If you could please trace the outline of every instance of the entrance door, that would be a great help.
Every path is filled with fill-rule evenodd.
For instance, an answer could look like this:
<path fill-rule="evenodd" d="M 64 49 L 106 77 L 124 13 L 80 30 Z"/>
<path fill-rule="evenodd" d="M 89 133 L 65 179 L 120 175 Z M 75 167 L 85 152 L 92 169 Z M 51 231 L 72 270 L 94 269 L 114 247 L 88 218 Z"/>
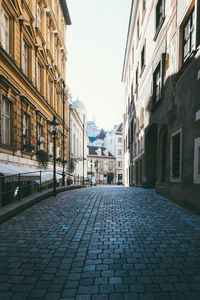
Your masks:
<path fill-rule="evenodd" d="M 113 173 L 108 173 L 107 176 L 107 183 L 109 184 L 113 183 Z"/>

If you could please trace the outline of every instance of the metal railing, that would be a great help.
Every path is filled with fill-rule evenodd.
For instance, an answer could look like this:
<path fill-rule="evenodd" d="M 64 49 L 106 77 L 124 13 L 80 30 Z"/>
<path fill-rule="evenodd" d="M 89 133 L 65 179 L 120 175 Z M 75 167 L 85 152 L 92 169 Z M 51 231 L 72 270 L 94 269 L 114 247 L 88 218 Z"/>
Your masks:
<path fill-rule="evenodd" d="M 20 201 L 21 199 L 33 194 L 49 189 L 53 189 L 53 171 L 39 170 L 41 171 L 37 171 L 8 175 L 4 175 L 0 176 L 0 207 L 2 207 L 12 203 L 16 201 Z M 65 186 L 70 185 L 76 186 L 86 184 L 84 185 L 89 185 L 86 177 L 83 182 L 83 177 L 77 176 L 72 176 L 72 174 L 65 173 Z M 58 172 L 56 174 L 56 182 L 57 182 L 56 186 L 58 187 L 62 186 L 62 174 Z"/>

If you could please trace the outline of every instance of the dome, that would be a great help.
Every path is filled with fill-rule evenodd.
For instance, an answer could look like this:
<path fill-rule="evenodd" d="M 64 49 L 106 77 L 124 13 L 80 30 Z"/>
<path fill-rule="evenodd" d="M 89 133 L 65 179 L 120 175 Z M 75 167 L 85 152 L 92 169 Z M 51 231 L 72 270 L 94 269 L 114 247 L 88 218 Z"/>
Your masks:
<path fill-rule="evenodd" d="M 85 110 L 85 106 L 83 102 L 78 99 L 74 101 L 73 100 L 73 104 L 75 108 L 81 110 Z"/>

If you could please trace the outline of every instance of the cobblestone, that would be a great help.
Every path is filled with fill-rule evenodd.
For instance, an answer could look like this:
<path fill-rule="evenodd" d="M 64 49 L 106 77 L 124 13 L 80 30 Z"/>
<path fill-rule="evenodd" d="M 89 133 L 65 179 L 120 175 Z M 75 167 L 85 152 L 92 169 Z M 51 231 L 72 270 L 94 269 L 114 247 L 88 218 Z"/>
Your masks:
<path fill-rule="evenodd" d="M 200 217 L 191 212 L 180 207 L 158 195 L 152 190 L 137 188 L 131 188 L 108 186 L 99 186 L 77 190 L 68 191 L 40 202 L 0 225 L 0 299 L 76 299 L 83 300 L 140 299 L 200 299 Z"/>

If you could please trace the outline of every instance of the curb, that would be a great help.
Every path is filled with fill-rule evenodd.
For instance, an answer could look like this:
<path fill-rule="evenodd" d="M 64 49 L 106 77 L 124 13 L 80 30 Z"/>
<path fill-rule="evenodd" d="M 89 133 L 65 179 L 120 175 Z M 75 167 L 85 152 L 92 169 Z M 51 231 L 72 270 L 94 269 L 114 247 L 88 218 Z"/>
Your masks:
<path fill-rule="evenodd" d="M 51 196 L 53 196 L 53 189 L 51 189 L 43 192 L 39 192 L 37 193 L 24 198 L 20 201 L 17 201 L 6 206 L 0 209 L 0 224 L 11 218 L 24 210 L 37 203 Z M 56 189 L 57 194 L 65 191 L 83 188 L 87 187 L 88 186 L 69 186 L 61 187 Z"/>

